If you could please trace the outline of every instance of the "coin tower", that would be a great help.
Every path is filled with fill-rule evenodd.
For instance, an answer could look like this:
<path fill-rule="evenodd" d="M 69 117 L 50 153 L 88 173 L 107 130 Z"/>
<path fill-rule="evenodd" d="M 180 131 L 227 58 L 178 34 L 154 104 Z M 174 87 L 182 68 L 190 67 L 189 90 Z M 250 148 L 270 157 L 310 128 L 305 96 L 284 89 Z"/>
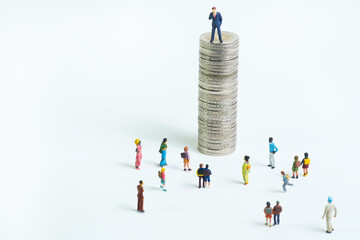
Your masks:
<path fill-rule="evenodd" d="M 205 33 L 200 36 L 199 65 L 199 98 L 198 121 L 198 147 L 200 152 L 208 155 L 219 156 L 231 154 L 236 150 L 237 110 L 237 95 L 238 73 L 238 59 L 239 39 L 236 34 L 229 32 L 222 32 L 223 43 L 220 43 L 216 35 L 214 42 L 210 44 L 210 33 Z"/>

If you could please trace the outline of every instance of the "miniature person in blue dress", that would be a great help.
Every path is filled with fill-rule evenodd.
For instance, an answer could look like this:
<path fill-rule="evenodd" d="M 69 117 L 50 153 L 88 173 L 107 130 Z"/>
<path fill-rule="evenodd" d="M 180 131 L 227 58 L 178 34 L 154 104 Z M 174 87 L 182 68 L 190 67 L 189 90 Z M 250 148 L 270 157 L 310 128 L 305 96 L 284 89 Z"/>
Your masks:
<path fill-rule="evenodd" d="M 166 166 L 167 166 L 166 158 L 167 150 L 167 138 L 164 138 L 160 147 L 159 151 L 161 154 L 161 160 L 160 165 L 161 167 Z"/>

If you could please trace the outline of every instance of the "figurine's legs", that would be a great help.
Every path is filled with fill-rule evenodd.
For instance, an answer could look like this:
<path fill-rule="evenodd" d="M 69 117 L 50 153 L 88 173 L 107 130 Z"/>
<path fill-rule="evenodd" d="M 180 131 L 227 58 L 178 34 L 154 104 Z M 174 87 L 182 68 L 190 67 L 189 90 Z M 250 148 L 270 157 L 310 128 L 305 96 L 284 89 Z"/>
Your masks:
<path fill-rule="evenodd" d="M 274 153 L 273 155 L 273 153 L 269 153 L 269 165 L 272 165 L 270 166 L 275 167 Z"/>
<path fill-rule="evenodd" d="M 212 26 L 211 38 L 210 42 L 213 42 L 214 41 L 215 31 L 216 27 L 214 26 Z"/>
<path fill-rule="evenodd" d="M 220 26 L 218 26 L 217 29 L 218 34 L 220 42 L 222 42 L 222 38 Z"/>
<path fill-rule="evenodd" d="M 333 226 L 332 225 L 331 218 L 330 217 L 326 217 L 327 229 L 328 232 L 332 232 Z"/>
<path fill-rule="evenodd" d="M 284 191 L 286 192 L 286 183 L 284 182 L 282 186 Z"/>

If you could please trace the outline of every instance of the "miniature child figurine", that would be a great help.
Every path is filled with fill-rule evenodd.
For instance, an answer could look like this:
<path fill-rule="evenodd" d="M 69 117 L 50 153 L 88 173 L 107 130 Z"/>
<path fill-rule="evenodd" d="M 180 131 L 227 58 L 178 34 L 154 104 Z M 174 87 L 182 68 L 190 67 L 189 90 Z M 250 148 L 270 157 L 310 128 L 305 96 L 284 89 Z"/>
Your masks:
<path fill-rule="evenodd" d="M 204 177 L 205 187 L 210 187 L 210 175 L 212 174 L 210 168 L 209 170 L 209 166 L 207 163 L 204 171 Z"/>
<path fill-rule="evenodd" d="M 143 213 L 145 212 L 143 208 L 144 197 L 143 194 L 144 191 L 143 186 L 143 181 L 141 180 L 140 179 L 139 184 L 137 187 L 138 193 L 137 195 L 138 199 L 137 211 Z"/>
<path fill-rule="evenodd" d="M 289 183 L 289 176 L 287 173 L 286 175 L 284 171 L 281 171 L 281 175 L 283 176 L 283 180 L 284 182 L 282 187 L 283 187 L 284 192 L 288 191 L 286 189 L 286 185 L 293 186 L 293 184 Z"/>
<path fill-rule="evenodd" d="M 249 175 L 251 165 L 249 163 L 249 158 L 250 158 L 249 156 L 245 156 L 244 158 L 244 162 L 242 168 L 242 172 L 244 183 L 244 185 L 247 185 L 249 181 L 248 177 L 248 173 Z"/>
<path fill-rule="evenodd" d="M 272 212 L 274 216 L 274 226 L 277 225 L 281 224 L 280 223 L 280 214 L 282 211 L 282 207 L 278 204 L 281 202 L 277 201 L 275 206 L 274 207 Z"/>
<path fill-rule="evenodd" d="M 332 217 L 332 216 L 336 217 L 337 213 L 337 210 L 335 206 L 332 202 L 333 201 L 332 197 L 329 196 L 328 199 L 328 203 L 325 208 L 324 213 L 322 217 L 322 219 L 326 216 L 327 229 L 326 233 L 332 233 L 332 232 L 334 229 L 331 221 Z M 335 211 L 334 216 L 333 214 L 334 210 Z"/>
<path fill-rule="evenodd" d="M 274 155 L 278 150 L 278 149 L 274 143 L 273 144 L 273 139 L 271 136 L 269 139 L 269 165 L 267 165 L 273 169 L 275 168 L 275 162 Z"/>
<path fill-rule="evenodd" d="M 264 208 L 265 218 L 266 216 L 266 221 L 265 225 L 268 225 L 269 227 L 273 226 L 271 225 L 272 213 L 272 209 L 270 205 L 270 202 L 266 202 L 266 207 Z"/>
<path fill-rule="evenodd" d="M 200 163 L 199 168 L 196 172 L 196 174 L 199 178 L 199 188 L 201 188 L 201 179 L 203 183 L 202 185 L 204 186 L 202 187 L 205 188 L 204 179 L 204 172 L 205 168 L 203 168 L 203 164 L 201 164 Z"/>
<path fill-rule="evenodd" d="M 310 162 L 310 160 L 308 156 L 308 153 L 305 152 L 304 154 L 304 158 L 301 163 L 302 165 L 303 170 L 304 174 L 303 176 L 307 176 L 308 174 L 308 170 Z"/>
<path fill-rule="evenodd" d="M 221 43 L 223 43 L 222 39 L 221 30 L 220 28 L 222 24 L 222 20 L 223 20 L 221 15 L 219 11 L 218 13 L 216 10 L 216 7 L 212 7 L 212 11 L 209 16 L 209 20 L 213 19 L 212 20 L 212 27 L 211 38 L 210 43 L 213 43 L 215 34 L 215 29 L 217 29 L 218 34 L 220 42 Z"/>
<path fill-rule="evenodd" d="M 140 166 L 142 157 L 142 150 L 141 141 L 138 139 L 135 140 L 136 148 L 136 155 L 135 168 L 138 170 L 140 170 Z"/>
<path fill-rule="evenodd" d="M 184 167 L 184 171 L 191 171 L 190 167 L 189 169 L 189 165 L 190 157 L 188 151 L 188 147 L 186 147 L 188 146 L 184 147 L 184 151 L 185 152 L 181 153 L 181 157 L 183 158 Z"/>
<path fill-rule="evenodd" d="M 160 167 L 167 166 L 166 158 L 167 150 L 167 138 L 164 138 L 160 147 L 159 151 L 161 154 L 161 158 Z"/>
<path fill-rule="evenodd" d="M 298 170 L 301 165 L 301 162 L 297 159 L 300 157 L 296 156 L 295 155 L 294 160 L 292 167 L 293 174 L 292 178 L 295 178 L 295 174 L 296 174 L 296 178 L 298 178 Z"/>
<path fill-rule="evenodd" d="M 160 176 L 159 176 L 161 179 L 161 183 L 160 187 L 164 190 L 162 191 L 167 191 L 165 188 L 166 181 L 165 178 L 165 169 L 166 168 L 162 167 L 160 172 Z"/>

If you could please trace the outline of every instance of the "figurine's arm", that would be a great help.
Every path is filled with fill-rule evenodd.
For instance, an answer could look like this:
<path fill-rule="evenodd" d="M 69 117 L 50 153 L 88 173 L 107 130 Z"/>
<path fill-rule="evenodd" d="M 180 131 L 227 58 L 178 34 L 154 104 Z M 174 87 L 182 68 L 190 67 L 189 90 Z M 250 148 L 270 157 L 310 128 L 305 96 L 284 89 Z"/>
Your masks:
<path fill-rule="evenodd" d="M 335 212 L 334 217 L 338 216 L 337 215 L 337 210 L 335 206 L 334 207 Z"/>
<path fill-rule="evenodd" d="M 209 18 L 210 21 L 213 17 L 213 13 L 210 13 Z"/>
<path fill-rule="evenodd" d="M 322 217 L 323 219 L 325 216 L 327 211 L 327 207 L 326 206 Z"/>
<path fill-rule="evenodd" d="M 221 26 L 223 19 L 221 14 L 219 13 L 220 15 L 219 17 L 220 23 Z"/>

